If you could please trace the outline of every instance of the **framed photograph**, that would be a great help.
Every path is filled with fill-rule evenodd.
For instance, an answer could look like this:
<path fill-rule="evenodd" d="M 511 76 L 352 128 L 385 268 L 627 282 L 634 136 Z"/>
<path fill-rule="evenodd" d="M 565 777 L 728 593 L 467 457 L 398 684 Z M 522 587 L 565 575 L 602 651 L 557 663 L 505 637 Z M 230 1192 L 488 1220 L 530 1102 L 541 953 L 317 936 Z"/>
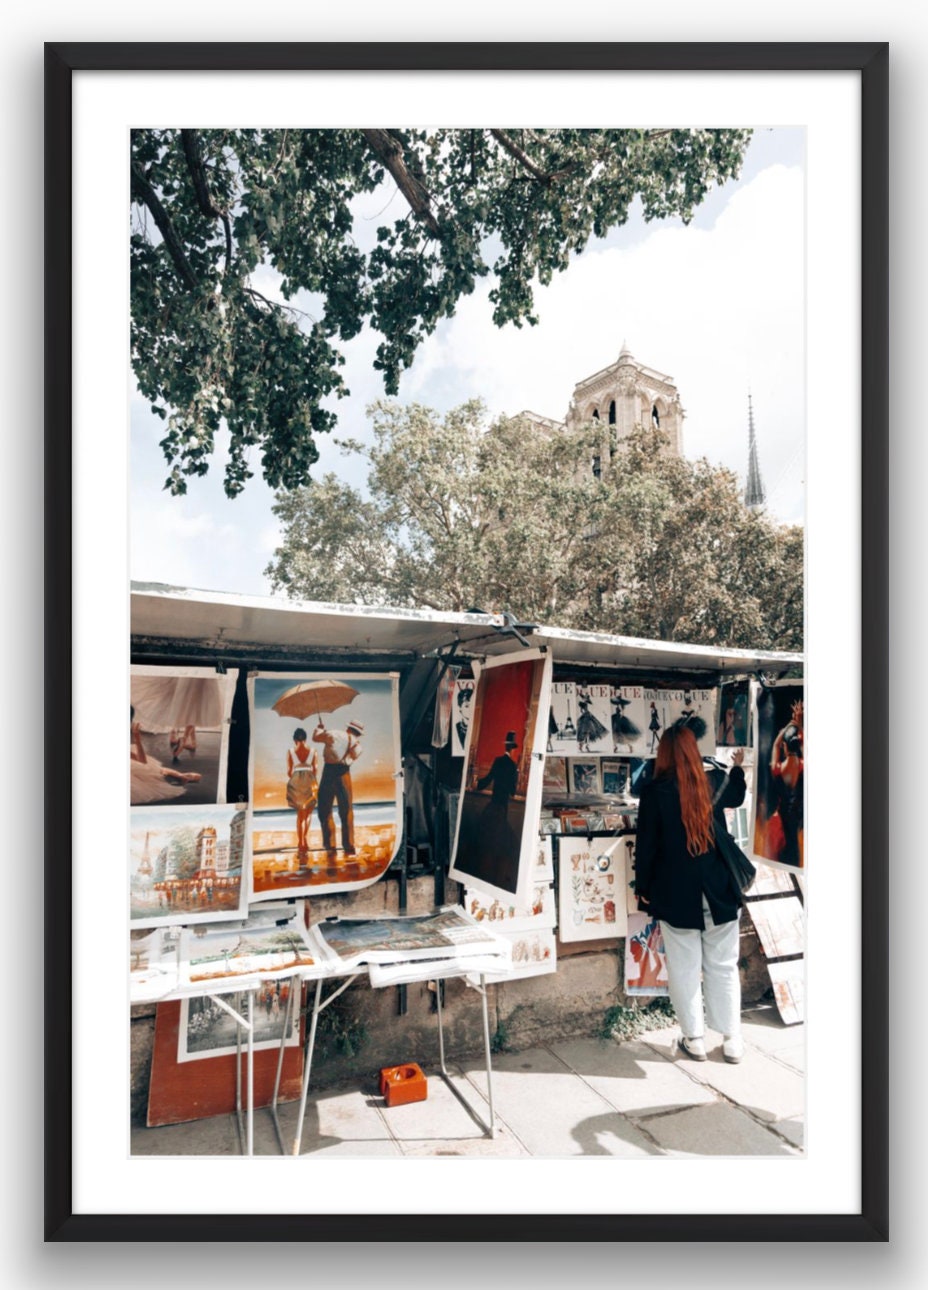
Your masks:
<path fill-rule="evenodd" d="M 884 44 L 49 44 L 46 48 L 46 637 L 72 666 L 50 668 L 46 707 L 69 712 L 73 748 L 55 794 L 46 791 L 47 1063 L 45 1232 L 47 1241 L 886 1241 L 888 1228 L 887 743 L 885 719 L 860 736 L 860 711 L 887 713 L 888 47 Z M 736 405 L 733 471 L 749 472 L 747 372 L 750 366 L 755 447 L 772 493 L 781 474 L 802 479 L 793 523 L 805 525 L 804 727 L 813 730 L 802 836 L 811 838 L 826 904 L 809 891 L 807 1153 L 778 1160 L 668 1154 L 640 1170 L 624 1161 L 537 1159 L 520 1185 L 501 1159 L 421 1161 L 426 1221 L 396 1184 L 396 1161 L 327 1158 L 314 1170 L 311 1213 L 303 1189 L 265 1185 L 273 1162 L 164 1160 L 157 1172 L 127 1157 L 126 838 L 130 779 L 124 761 L 103 798 L 101 747 L 126 747 L 130 578 L 201 587 L 185 562 L 170 578 L 162 573 L 163 511 L 130 492 L 130 416 L 163 420 L 154 435 L 145 421 L 158 497 L 183 497 L 184 562 L 208 547 L 235 577 L 247 557 L 262 570 L 277 541 L 257 554 L 242 547 L 239 507 L 249 499 L 225 494 L 223 520 L 207 523 L 197 509 L 198 465 L 213 459 L 212 481 L 236 490 L 269 452 L 274 487 L 287 485 L 303 435 L 270 444 L 235 435 L 219 388 L 179 407 L 190 365 L 166 363 L 156 353 L 142 383 L 151 390 L 168 379 L 175 403 L 155 410 L 129 385 L 129 233 L 144 241 L 152 270 L 181 277 L 143 323 L 157 340 L 176 308 L 194 348 L 213 329 L 223 330 L 234 284 L 205 292 L 199 276 L 204 256 L 220 280 L 227 260 L 251 267 L 237 280 L 249 308 L 276 313 L 292 302 L 262 275 L 264 218 L 204 193 L 195 140 L 189 141 L 191 257 L 158 229 L 149 156 L 130 166 L 132 131 L 343 131 L 347 149 L 327 148 L 333 166 L 378 149 L 389 192 L 367 193 L 403 224 L 458 254 L 470 233 L 459 223 L 450 237 L 379 124 L 463 131 L 451 185 L 469 195 L 485 141 L 504 195 L 572 191 L 577 167 L 551 169 L 536 160 L 540 122 L 587 139 L 604 131 L 602 154 L 588 174 L 595 184 L 618 157 L 671 146 L 678 131 L 749 133 L 765 159 L 733 197 L 690 173 L 680 189 L 706 197 L 697 211 L 662 211 L 649 160 L 637 187 L 645 207 L 633 283 L 628 246 L 600 238 L 600 203 L 568 203 L 570 238 L 578 222 L 616 258 L 622 290 L 605 291 L 603 275 L 588 273 L 589 300 L 605 301 L 614 331 L 604 339 L 596 311 L 559 306 L 559 288 L 586 250 L 554 272 L 544 308 L 575 332 L 588 324 L 591 361 L 576 376 L 637 352 L 666 389 L 638 407 L 639 427 L 678 432 L 696 374 L 712 383 L 713 426 Z M 437 285 L 426 272 L 416 292 L 401 273 L 383 310 L 388 324 L 412 299 L 455 305 L 444 285 L 470 284 L 455 316 L 413 317 L 358 346 L 412 402 L 421 376 L 402 347 L 421 333 L 435 344 L 431 376 L 451 389 L 445 368 L 460 353 L 474 378 L 466 396 L 492 396 L 491 358 L 508 368 L 518 345 L 543 334 L 540 327 L 512 327 L 543 291 L 527 273 L 497 299 L 501 324 L 480 350 L 472 343 L 469 311 L 500 286 L 490 263 L 472 275 L 456 261 Z M 475 783 L 518 744 L 517 792 L 498 810 L 515 868 L 525 859 L 527 896 L 535 860 L 544 752 L 578 758 L 576 684 L 519 722 L 482 706 L 475 688 L 466 737 L 459 829 L 493 798 Z M 328 401 L 336 402 L 354 251 L 325 265 L 334 274 L 334 313 L 295 338 L 311 367 L 327 453 Z M 693 704 L 593 705 L 608 756 L 654 756 L 661 731 Z M 549 563 L 566 552 L 573 571 L 599 518 L 563 488 L 564 544 L 524 534 L 525 546 Z M 755 276 L 774 261 L 802 285 L 798 304 L 771 337 Z M 570 388 L 541 387 L 549 351 L 526 359 L 524 399 L 498 411 L 539 406 L 538 427 L 569 403 Z M 686 231 L 704 240 L 737 221 L 742 260 L 698 261 Z M 503 900 L 521 882 L 494 862 L 502 886 L 479 885 L 479 846 L 457 853 L 459 880 Z M 626 638 L 708 639 L 697 607 Z M 555 964 L 551 930 L 518 934 L 519 960 L 531 973 Z M 736 352 L 705 324 L 708 304 L 718 300 L 754 347 Z M 258 421 L 310 381 L 301 364 L 251 406 Z M 805 428 L 794 462 L 778 456 L 777 426 L 789 419 Z M 854 748 L 866 796 L 849 795 L 843 761 L 824 749 Z M 131 572 L 129 532 L 143 531 L 153 573 Z M 292 180 L 276 171 L 279 150 L 258 159 L 264 191 Z M 163 1033 L 165 1058 L 176 1067 L 180 1005 Z M 577 410 L 599 422 L 608 447 L 609 400 Z M 673 291 L 655 291 L 649 265 L 672 266 Z M 509 548 L 490 569 L 506 604 Z M 313 239 L 290 239 L 277 262 L 310 254 Z M 640 681 L 656 694 L 677 682 L 672 669 Z M 702 706 L 713 748 L 719 723 L 714 697 Z M 658 365 L 674 366 L 684 399 L 677 402 Z M 657 342 L 680 326 L 679 345 L 665 360 Z M 716 453 L 715 428 L 688 453 Z M 778 421 L 766 397 L 789 388 Z M 607 453 L 589 459 L 589 479 L 608 468 Z M 554 225 L 568 218 L 556 200 L 543 206 Z M 60 992 L 62 963 L 71 965 L 72 991 Z M 834 992 L 834 980 L 860 980 L 862 989 Z M 790 194 L 786 223 L 772 192 Z"/>

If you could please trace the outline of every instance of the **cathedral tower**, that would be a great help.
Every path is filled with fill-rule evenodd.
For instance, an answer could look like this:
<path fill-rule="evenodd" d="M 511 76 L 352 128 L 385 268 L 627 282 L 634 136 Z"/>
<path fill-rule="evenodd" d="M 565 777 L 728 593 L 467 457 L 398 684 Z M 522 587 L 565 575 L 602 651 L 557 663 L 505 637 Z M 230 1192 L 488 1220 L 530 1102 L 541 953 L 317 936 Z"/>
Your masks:
<path fill-rule="evenodd" d="M 567 428 L 591 420 L 600 420 L 607 430 L 610 449 L 619 445 L 623 439 L 640 426 L 657 428 L 668 436 L 671 450 L 682 456 L 682 431 L 684 412 L 676 386 L 670 376 L 645 366 L 633 357 L 624 342 L 618 360 L 610 366 L 582 380 L 575 386 L 566 420 Z"/>

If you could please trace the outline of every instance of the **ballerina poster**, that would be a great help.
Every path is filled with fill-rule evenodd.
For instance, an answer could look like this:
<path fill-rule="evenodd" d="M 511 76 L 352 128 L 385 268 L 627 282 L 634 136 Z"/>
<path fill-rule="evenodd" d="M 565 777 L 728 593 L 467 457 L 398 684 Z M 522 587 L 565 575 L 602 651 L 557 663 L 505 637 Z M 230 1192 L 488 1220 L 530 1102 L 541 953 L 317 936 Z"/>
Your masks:
<path fill-rule="evenodd" d="M 754 684 L 754 709 L 755 783 L 753 797 L 754 816 L 752 834 L 754 856 L 769 863 L 785 865 L 795 869 L 804 867 L 804 688 L 802 682 L 784 681 L 765 686 Z"/>
<path fill-rule="evenodd" d="M 130 805 L 148 806 L 221 804 L 225 802 L 229 726 L 236 674 L 219 674 L 213 668 L 134 665 L 130 670 Z"/>
<path fill-rule="evenodd" d="M 252 900 L 261 901 L 282 897 L 331 894 L 369 886 L 383 875 L 396 854 L 402 827 L 402 774 L 397 673 L 258 673 L 249 676 L 248 687 L 251 732 L 249 778 L 252 809 L 251 834 Z"/>
<path fill-rule="evenodd" d="M 701 756 L 714 758 L 716 750 L 717 708 L 718 689 L 687 688 L 683 689 L 644 689 L 643 694 L 645 708 L 647 741 L 645 756 L 655 757 L 660 737 L 667 728 L 676 724 L 687 724 L 696 737 Z"/>
<path fill-rule="evenodd" d="M 523 910 L 530 910 L 537 849 L 550 695 L 551 653 L 528 649 L 517 656 L 487 660 L 477 681 L 465 755 L 462 789 L 449 877 Z"/>

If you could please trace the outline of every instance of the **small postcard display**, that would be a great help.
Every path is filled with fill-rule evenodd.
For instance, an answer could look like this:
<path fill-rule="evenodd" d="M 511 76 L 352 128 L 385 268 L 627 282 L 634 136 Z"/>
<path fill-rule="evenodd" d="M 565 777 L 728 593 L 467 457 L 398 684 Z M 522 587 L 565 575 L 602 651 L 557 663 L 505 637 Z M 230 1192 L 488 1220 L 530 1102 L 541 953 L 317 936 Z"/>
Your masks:
<path fill-rule="evenodd" d="M 668 997 L 666 955 L 659 921 L 646 912 L 629 913 L 625 946 L 625 993 L 630 996 Z"/>
<path fill-rule="evenodd" d="M 132 665 L 130 672 L 130 825 L 127 851 L 130 925 L 136 929 L 244 918 L 248 899 L 246 805 L 225 803 L 229 727 L 236 677 L 207 668 Z"/>
<path fill-rule="evenodd" d="M 249 774 L 252 815 L 250 833 L 253 901 L 344 892 L 367 886 L 382 877 L 396 853 L 402 830 L 402 774 L 397 673 L 254 673 L 248 677 L 251 740 Z"/>
<path fill-rule="evenodd" d="M 626 860 L 622 837 L 559 838 L 559 935 L 562 943 L 625 936 L 627 927 L 626 874 Z"/>
<path fill-rule="evenodd" d="M 753 803 L 752 848 L 755 857 L 767 863 L 797 869 L 804 869 L 804 758 L 805 750 L 804 687 L 802 681 L 780 681 L 770 685 L 752 684 L 755 760 Z"/>
<path fill-rule="evenodd" d="M 527 650 L 518 655 L 487 660 L 477 679 L 468 731 L 461 792 L 449 877 L 505 905 L 512 904 L 524 912 L 532 907 L 547 732 L 545 725 L 550 703 L 551 655 L 547 651 Z"/>

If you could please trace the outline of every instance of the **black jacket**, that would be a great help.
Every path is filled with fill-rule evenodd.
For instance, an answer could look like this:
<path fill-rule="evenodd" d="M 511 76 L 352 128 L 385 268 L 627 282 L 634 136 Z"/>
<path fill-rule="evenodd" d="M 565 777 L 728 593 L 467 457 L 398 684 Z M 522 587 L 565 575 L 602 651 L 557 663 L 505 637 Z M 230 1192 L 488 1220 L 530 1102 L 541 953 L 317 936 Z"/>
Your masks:
<path fill-rule="evenodd" d="M 704 892 L 715 923 L 730 922 L 738 917 L 741 901 L 726 865 L 714 849 L 695 857 L 688 853 L 676 781 L 672 778 L 652 779 L 642 790 L 639 805 L 635 866 L 636 894 L 651 914 L 677 928 L 703 929 L 702 896 Z M 714 808 L 715 830 L 725 829 L 724 809 L 739 806 L 745 798 L 745 777 L 741 767 L 733 766 L 723 793 Z M 721 785 L 724 772 L 714 770 L 707 772 L 712 798 Z"/>

